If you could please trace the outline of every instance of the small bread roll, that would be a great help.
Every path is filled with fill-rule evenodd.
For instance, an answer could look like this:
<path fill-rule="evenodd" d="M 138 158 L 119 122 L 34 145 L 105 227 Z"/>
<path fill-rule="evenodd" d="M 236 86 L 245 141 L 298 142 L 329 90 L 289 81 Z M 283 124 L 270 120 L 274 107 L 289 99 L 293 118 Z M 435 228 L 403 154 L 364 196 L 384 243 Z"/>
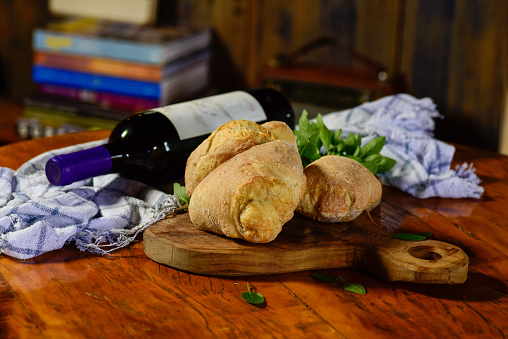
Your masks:
<path fill-rule="evenodd" d="M 273 133 L 277 140 L 283 140 L 288 142 L 297 148 L 296 139 L 294 134 L 290 127 L 284 122 L 280 121 L 270 121 L 260 125 L 269 130 Z"/>
<path fill-rule="evenodd" d="M 274 240 L 281 231 L 283 225 L 293 217 L 295 209 L 301 199 L 305 189 L 306 179 L 299 154 L 292 145 L 285 141 L 279 140 L 255 146 L 246 151 L 239 154 L 218 167 L 202 180 L 195 189 L 189 204 L 189 215 L 192 222 L 197 228 L 234 238 L 244 239 L 252 243 L 265 243 Z"/>
<path fill-rule="evenodd" d="M 306 191 L 296 210 L 300 214 L 318 221 L 327 222 L 346 222 L 354 219 L 367 209 L 372 209 L 379 204 L 382 194 L 382 186 L 379 180 L 364 166 L 355 160 L 340 156 L 329 155 L 320 158 L 307 166 L 304 170 L 307 180 Z"/>

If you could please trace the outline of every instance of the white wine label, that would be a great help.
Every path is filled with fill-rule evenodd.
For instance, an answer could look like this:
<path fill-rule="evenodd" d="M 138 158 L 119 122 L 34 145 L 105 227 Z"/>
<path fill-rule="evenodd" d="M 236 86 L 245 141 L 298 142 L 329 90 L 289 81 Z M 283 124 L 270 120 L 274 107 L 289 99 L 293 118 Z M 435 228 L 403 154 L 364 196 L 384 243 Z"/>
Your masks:
<path fill-rule="evenodd" d="M 164 114 L 174 125 L 181 140 L 209 134 L 228 121 L 241 119 L 245 120 L 249 120 L 257 122 L 266 120 L 267 116 L 260 104 L 251 94 L 241 91 L 232 92 L 162 107 L 150 110 Z"/>

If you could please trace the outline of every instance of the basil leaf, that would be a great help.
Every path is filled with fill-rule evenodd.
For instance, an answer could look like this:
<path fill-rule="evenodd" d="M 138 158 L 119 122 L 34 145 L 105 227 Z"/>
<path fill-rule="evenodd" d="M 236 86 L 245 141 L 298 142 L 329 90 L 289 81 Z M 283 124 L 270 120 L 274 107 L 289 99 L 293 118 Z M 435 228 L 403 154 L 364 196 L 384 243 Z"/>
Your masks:
<path fill-rule="evenodd" d="M 297 138 L 298 150 L 303 162 L 304 157 L 310 163 L 320 158 L 321 154 L 319 151 L 320 146 L 319 145 L 319 134 L 315 133 L 304 137 Z"/>
<path fill-rule="evenodd" d="M 378 173 L 384 173 L 388 171 L 393 168 L 397 161 L 388 157 L 382 156 L 382 160 L 378 163 Z"/>
<path fill-rule="evenodd" d="M 367 162 L 362 162 L 363 166 L 367 168 L 371 173 L 375 175 L 376 174 L 379 172 L 379 167 L 375 163 Z"/>
<path fill-rule="evenodd" d="M 355 140 L 356 140 L 353 133 L 350 133 L 346 138 L 344 141 L 345 146 L 344 148 L 344 152 L 347 154 L 353 154 L 355 149 L 356 149 Z"/>
<path fill-rule="evenodd" d="M 345 144 L 343 141 L 336 146 L 336 150 L 334 155 L 341 155 L 341 154 L 344 150 Z"/>
<path fill-rule="evenodd" d="M 319 132 L 319 136 L 328 153 L 333 150 L 333 144 L 334 133 L 328 129 L 325 125 L 323 121 L 323 118 L 321 114 L 318 114 L 317 117 L 316 121 L 316 125 L 318 128 Z"/>
<path fill-rule="evenodd" d="M 353 155 L 344 155 L 344 157 L 347 157 L 355 160 L 361 163 L 363 162 L 361 158 L 357 156 Z"/>
<path fill-rule="evenodd" d="M 355 152 L 354 152 L 353 156 L 357 157 L 361 157 L 360 156 L 361 149 L 360 146 L 356 146 Z"/>
<path fill-rule="evenodd" d="M 340 277 L 337 277 L 320 274 L 312 274 L 311 276 L 318 279 L 329 282 L 342 282 L 344 290 L 360 294 L 365 294 L 367 293 L 363 285 L 362 285 L 358 283 L 351 283 L 346 281 Z"/>
<path fill-rule="evenodd" d="M 307 118 L 308 113 L 304 110 L 299 120 L 299 130 L 295 131 L 294 132 L 299 153 L 304 167 L 314 161 L 318 159 L 322 156 L 320 150 L 322 143 L 319 133 L 319 129 L 315 128 L 316 124 L 311 124 Z"/>
<path fill-rule="evenodd" d="M 174 194 L 178 200 L 181 205 L 186 204 L 188 205 L 190 201 L 190 199 L 187 195 L 185 189 L 185 187 L 180 185 L 179 183 L 174 183 L 173 188 Z"/>
<path fill-rule="evenodd" d="M 305 110 L 303 110 L 302 114 L 299 120 L 298 127 L 299 125 L 299 130 L 295 132 L 308 133 L 313 131 L 311 130 L 313 130 L 310 122 L 307 117 L 308 116 L 308 112 Z"/>
<path fill-rule="evenodd" d="M 356 293 L 361 294 L 366 294 L 366 291 L 363 285 L 356 283 L 354 283 L 344 282 L 343 287 L 345 290 Z"/>
<path fill-rule="evenodd" d="M 384 173 L 391 169 L 395 165 L 396 161 L 390 158 L 383 156 L 379 154 L 372 154 L 363 159 L 365 160 L 363 161 L 368 162 L 374 164 L 378 167 L 377 172 L 378 173 Z"/>
<path fill-rule="evenodd" d="M 334 133 L 333 136 L 333 140 L 335 144 L 342 144 L 344 143 L 342 137 L 342 131 L 341 129 L 337 129 Z"/>
<path fill-rule="evenodd" d="M 415 234 L 409 233 L 399 233 L 392 235 L 392 237 L 400 240 L 409 241 L 421 241 L 426 239 L 433 235 L 429 232 L 426 233 Z"/>
<path fill-rule="evenodd" d="M 305 167 L 314 161 L 325 155 L 329 155 L 346 156 L 359 162 L 374 174 L 383 173 L 391 169 L 396 164 L 395 160 L 380 155 L 379 153 L 384 145 L 386 140 L 383 136 L 377 137 L 368 142 L 362 148 L 361 141 L 362 139 L 360 134 L 350 133 L 344 140 L 342 130 L 338 129 L 334 132 L 328 129 L 324 122 L 322 114 L 318 114 L 315 123 L 308 121 L 308 111 L 304 110 L 299 120 L 299 129 L 294 131 L 295 137 L 302 163 Z M 325 150 L 323 155 L 321 150 L 324 148 Z"/>
<path fill-rule="evenodd" d="M 339 278 L 331 276 L 320 274 L 312 274 L 311 276 L 318 279 L 329 282 L 340 282 L 343 281 Z"/>
<path fill-rule="evenodd" d="M 242 299 L 243 299 L 247 302 L 253 304 L 260 304 L 264 302 L 265 302 L 265 298 L 259 293 L 255 293 L 251 291 L 251 287 L 249 283 L 247 283 L 247 285 L 248 291 L 241 294 Z"/>
<path fill-rule="evenodd" d="M 363 159 L 365 162 L 369 162 L 379 164 L 382 160 L 382 158 L 383 156 L 379 154 L 372 154 L 363 158 Z"/>
<path fill-rule="evenodd" d="M 375 138 L 371 140 L 362 147 L 361 152 L 361 156 L 364 158 L 373 155 L 379 154 L 383 147 L 385 143 L 386 139 L 384 136 L 380 136 Z"/>
<path fill-rule="evenodd" d="M 245 292 L 241 294 L 241 297 L 247 302 L 253 304 L 259 304 L 264 302 L 265 301 L 264 297 L 261 294 L 257 293 L 249 292 Z"/>
<path fill-rule="evenodd" d="M 356 147 L 360 148 L 361 146 L 361 135 L 359 134 L 354 135 L 355 137 L 355 147 Z"/>
<path fill-rule="evenodd" d="M 432 236 L 434 234 L 430 232 L 422 232 L 424 233 L 419 233 L 419 235 L 424 236 L 428 238 Z"/>

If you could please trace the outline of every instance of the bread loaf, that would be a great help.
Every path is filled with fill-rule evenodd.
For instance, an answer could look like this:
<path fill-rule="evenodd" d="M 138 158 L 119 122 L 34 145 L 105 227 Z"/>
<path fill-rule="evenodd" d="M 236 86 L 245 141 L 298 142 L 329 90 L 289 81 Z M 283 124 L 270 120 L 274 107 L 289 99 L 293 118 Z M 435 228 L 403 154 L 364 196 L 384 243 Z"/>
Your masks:
<path fill-rule="evenodd" d="M 209 231 L 229 237 L 243 239 L 253 243 L 265 243 L 273 240 L 282 231 L 282 226 L 293 217 L 294 211 L 304 192 L 306 181 L 300 157 L 295 148 L 286 141 L 279 140 L 255 146 L 235 156 L 215 169 L 198 184 L 193 193 L 189 206 L 189 216 L 194 225 L 203 231 Z"/>
<path fill-rule="evenodd" d="M 288 142 L 296 148 L 297 148 L 296 139 L 294 134 L 290 127 L 285 123 L 281 121 L 270 121 L 260 125 L 272 132 L 277 140 L 283 140 Z"/>
<path fill-rule="evenodd" d="M 307 166 L 304 170 L 307 180 L 306 190 L 303 197 L 296 210 L 299 213 L 313 219 L 324 222 L 345 222 L 353 220 L 365 210 L 373 208 L 379 204 L 382 194 L 382 187 L 380 181 L 366 168 L 358 162 L 346 157 L 329 155 L 320 158 Z"/>
<path fill-rule="evenodd" d="M 240 119 L 228 122 L 224 124 L 217 129 L 192 152 L 187 161 L 185 172 L 185 186 L 187 195 L 191 197 L 194 190 L 201 180 L 220 165 L 238 154 L 249 149 L 254 146 L 279 139 L 288 141 L 296 146 L 294 135 L 288 125 L 283 122 L 272 122 L 261 125 L 254 122 Z"/>

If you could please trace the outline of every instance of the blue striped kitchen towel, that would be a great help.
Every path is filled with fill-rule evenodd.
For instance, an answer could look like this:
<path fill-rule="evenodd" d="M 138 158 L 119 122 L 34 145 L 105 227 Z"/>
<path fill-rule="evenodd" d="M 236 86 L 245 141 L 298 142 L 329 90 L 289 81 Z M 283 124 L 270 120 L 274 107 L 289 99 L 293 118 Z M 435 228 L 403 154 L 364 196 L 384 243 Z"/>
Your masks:
<path fill-rule="evenodd" d="M 351 133 L 361 134 L 363 144 L 378 136 L 386 136 L 386 143 L 380 154 L 397 160 L 396 164 L 389 172 L 378 175 L 383 184 L 393 186 L 418 198 L 440 197 L 445 198 L 480 198 L 484 190 L 472 164 L 464 163 L 451 170 L 451 164 L 455 151 L 455 147 L 434 138 L 433 134 L 435 126 L 434 118 L 444 118 L 436 109 L 434 102 L 429 98 L 418 99 L 408 94 L 397 94 L 366 103 L 351 109 L 324 115 L 323 120 L 326 126 L 331 130 L 342 129 L 344 137 Z"/>
<path fill-rule="evenodd" d="M 36 157 L 22 165 L 17 171 L 0 166 L 0 253 L 21 259 L 28 259 L 62 247 L 68 243 L 73 243 L 80 249 L 99 254 L 105 254 L 131 243 L 141 231 L 179 207 L 177 199 L 173 196 L 138 182 L 123 178 L 116 174 L 111 174 L 85 180 L 61 187 L 51 185 L 46 178 L 44 170 L 47 160 L 58 154 L 71 152 L 96 146 L 106 141 L 101 140 L 51 151 Z"/>

